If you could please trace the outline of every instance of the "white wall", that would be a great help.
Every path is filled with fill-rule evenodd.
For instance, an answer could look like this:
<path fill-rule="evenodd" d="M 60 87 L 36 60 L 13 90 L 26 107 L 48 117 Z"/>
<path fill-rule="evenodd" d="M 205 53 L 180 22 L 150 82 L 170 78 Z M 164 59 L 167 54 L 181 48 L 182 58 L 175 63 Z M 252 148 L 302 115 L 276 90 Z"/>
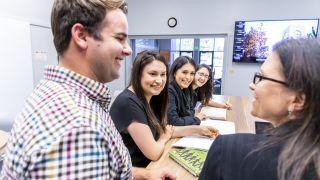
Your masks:
<path fill-rule="evenodd" d="M 23 106 L 25 100 L 31 93 L 35 84 L 34 81 L 34 73 L 39 71 L 33 69 L 34 64 L 32 62 L 32 42 L 35 49 L 39 50 L 37 41 L 33 41 L 33 38 L 36 39 L 42 38 L 41 41 L 46 41 L 49 47 L 52 41 L 48 35 L 42 36 L 45 32 L 37 31 L 37 28 L 32 28 L 33 25 L 45 26 L 40 28 L 44 29 L 44 31 L 48 31 L 48 27 L 50 26 L 50 14 L 53 0 L 30 0 L 26 1 L 14 0 L 7 1 L 1 0 L 0 3 L 0 22 L 1 20 L 0 37 L 1 42 L 0 47 L 0 129 L 9 130 L 11 126 L 13 119 Z M 35 68 L 39 67 L 36 64 Z M 35 35 L 37 32 L 39 36 Z M 36 37 L 30 35 L 32 34 Z"/>
<path fill-rule="evenodd" d="M 0 44 L 0 127 L 8 121 L 11 121 L 16 114 L 20 111 L 24 103 L 24 101 L 29 95 L 32 91 L 33 87 L 33 75 L 30 38 L 30 27 L 28 23 L 21 21 L 6 19 L 0 17 L 0 24 L 2 25 L 1 29 L 0 38 L 1 43 Z"/>
<path fill-rule="evenodd" d="M 2 17 L 6 17 L 26 21 L 32 24 L 40 25 L 48 27 L 50 26 L 50 15 L 53 2 L 53 0 L 28 0 L 24 1 L 18 0 L 1 0 L 0 3 L 0 16 Z"/>
<path fill-rule="evenodd" d="M 0 0 L 0 22 L 1 26 L 0 31 L 0 39 L 2 43 L 0 45 L 0 129 L 5 130 L 9 130 L 15 116 L 21 109 L 25 100 L 30 94 L 39 81 L 43 78 L 43 69 L 48 64 L 57 64 L 57 55 L 52 40 L 52 34 L 50 28 L 50 19 L 53 0 L 29 0 L 27 1 L 13 0 L 8 1 Z M 121 69 L 121 77 L 116 81 L 110 83 L 110 88 L 112 93 L 117 90 L 121 90 L 125 88 L 125 71 L 126 67 L 124 65 Z"/>
<path fill-rule="evenodd" d="M 320 1 L 318 0 L 263 0 L 160 0 L 127 0 L 129 7 L 128 22 L 129 20 L 129 35 L 176 35 L 183 34 L 187 35 L 192 34 L 228 34 L 228 42 L 226 51 L 225 74 L 223 88 L 224 94 L 231 95 L 251 95 L 248 85 L 252 78 L 254 72 L 259 71 L 260 64 L 242 64 L 232 63 L 232 52 L 234 24 L 235 20 L 262 20 L 293 19 L 316 18 L 320 18 Z M 178 21 L 178 25 L 174 28 L 167 27 L 167 19 L 172 16 L 176 17 Z"/>
<path fill-rule="evenodd" d="M 32 58 L 33 72 L 33 76 L 34 86 L 36 86 L 39 82 L 39 81 L 43 79 L 44 73 L 44 69 L 46 65 L 56 65 L 58 64 L 57 55 L 53 42 L 53 37 L 50 28 L 40 26 L 32 25 L 30 26 L 31 38 L 31 44 Z"/>

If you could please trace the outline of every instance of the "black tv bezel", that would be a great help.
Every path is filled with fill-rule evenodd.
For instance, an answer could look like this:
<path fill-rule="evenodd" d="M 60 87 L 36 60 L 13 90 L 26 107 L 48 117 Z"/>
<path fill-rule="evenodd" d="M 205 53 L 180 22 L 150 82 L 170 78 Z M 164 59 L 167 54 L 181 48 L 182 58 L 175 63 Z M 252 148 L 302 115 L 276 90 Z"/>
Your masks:
<path fill-rule="evenodd" d="M 316 31 L 317 35 L 316 33 L 316 38 L 318 38 L 319 30 L 320 18 L 309 18 L 305 19 L 287 19 L 271 20 L 239 20 L 235 21 L 234 26 L 234 39 L 233 44 L 232 48 L 233 46 L 232 55 L 232 62 L 237 63 L 247 63 L 260 64 L 264 62 L 263 60 L 263 62 L 257 61 L 236 61 L 234 60 L 235 46 L 236 30 L 236 26 L 237 22 L 251 22 L 268 21 L 289 21 L 306 20 L 318 20 L 318 23 Z"/>

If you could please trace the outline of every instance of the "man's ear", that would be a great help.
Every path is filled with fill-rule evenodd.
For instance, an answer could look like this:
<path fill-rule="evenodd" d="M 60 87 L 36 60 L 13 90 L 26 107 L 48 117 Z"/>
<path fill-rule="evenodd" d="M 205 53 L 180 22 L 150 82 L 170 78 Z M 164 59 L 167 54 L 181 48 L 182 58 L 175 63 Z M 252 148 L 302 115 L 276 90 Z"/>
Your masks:
<path fill-rule="evenodd" d="M 78 23 L 77 23 L 73 25 L 71 29 L 71 33 L 72 37 L 71 37 L 75 44 L 81 49 L 86 49 L 87 47 L 87 39 L 88 33 L 86 29 L 82 24 Z"/>

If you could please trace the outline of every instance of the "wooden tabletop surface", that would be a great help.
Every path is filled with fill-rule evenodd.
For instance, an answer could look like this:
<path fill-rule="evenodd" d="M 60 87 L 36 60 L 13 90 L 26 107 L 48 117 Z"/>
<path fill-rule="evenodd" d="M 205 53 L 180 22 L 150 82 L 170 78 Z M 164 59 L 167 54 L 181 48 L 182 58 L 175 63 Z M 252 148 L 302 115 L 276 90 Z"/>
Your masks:
<path fill-rule="evenodd" d="M 5 147 L 9 137 L 9 134 L 8 133 L 1 130 L 0 131 L 0 155 L 2 155 L 4 151 Z"/>

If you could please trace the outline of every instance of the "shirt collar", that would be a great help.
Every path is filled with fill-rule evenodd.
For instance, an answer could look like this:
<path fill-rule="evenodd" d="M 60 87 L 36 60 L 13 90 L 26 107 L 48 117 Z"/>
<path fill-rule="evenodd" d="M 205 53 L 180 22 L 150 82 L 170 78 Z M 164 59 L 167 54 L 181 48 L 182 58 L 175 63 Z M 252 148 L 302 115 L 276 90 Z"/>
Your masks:
<path fill-rule="evenodd" d="M 55 81 L 55 82 L 67 84 L 69 86 L 82 92 L 91 99 L 100 103 L 107 105 L 109 104 L 111 99 L 110 95 L 110 91 L 106 84 L 104 84 L 81 75 L 77 73 L 62 67 L 49 65 L 45 69 L 44 78 L 47 80 Z"/>

